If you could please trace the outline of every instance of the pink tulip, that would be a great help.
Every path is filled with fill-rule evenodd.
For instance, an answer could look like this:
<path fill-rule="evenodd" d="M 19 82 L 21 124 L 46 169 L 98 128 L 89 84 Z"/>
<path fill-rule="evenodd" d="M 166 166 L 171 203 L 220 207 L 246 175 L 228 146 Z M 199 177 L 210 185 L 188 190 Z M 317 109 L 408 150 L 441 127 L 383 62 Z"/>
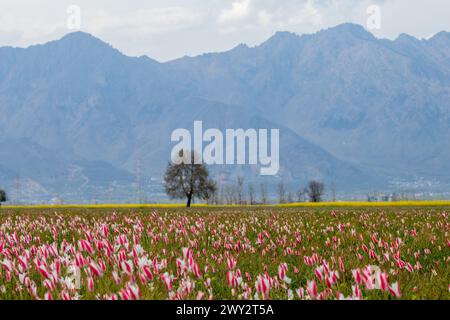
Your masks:
<path fill-rule="evenodd" d="M 307 291 L 309 295 L 312 299 L 314 299 L 316 298 L 318 294 L 316 282 L 313 280 L 307 282 Z"/>
<path fill-rule="evenodd" d="M 53 300 L 53 298 L 51 292 L 47 291 L 44 295 L 44 299 L 47 300 Z"/>
<path fill-rule="evenodd" d="M 172 276 L 168 275 L 170 274 L 168 273 L 167 272 L 162 275 L 161 274 L 161 278 L 167 289 L 167 290 L 172 291 L 173 287 L 173 280 Z"/>
<path fill-rule="evenodd" d="M 389 290 L 392 295 L 393 296 L 397 298 L 400 298 L 401 296 L 401 294 L 399 286 L 397 282 L 393 284 L 389 287 Z"/>
<path fill-rule="evenodd" d="M 378 283 L 381 290 L 383 291 L 387 291 L 389 288 L 388 278 L 387 274 L 383 273 L 384 272 L 377 271 L 376 274 L 376 279 Z"/>
<path fill-rule="evenodd" d="M 103 271 L 99 265 L 92 261 L 91 261 L 89 265 L 90 269 L 91 272 L 94 277 L 101 277 L 103 275 Z"/>
<path fill-rule="evenodd" d="M 88 277 L 87 282 L 88 291 L 91 292 L 95 291 L 94 290 L 94 281 L 92 277 Z"/>

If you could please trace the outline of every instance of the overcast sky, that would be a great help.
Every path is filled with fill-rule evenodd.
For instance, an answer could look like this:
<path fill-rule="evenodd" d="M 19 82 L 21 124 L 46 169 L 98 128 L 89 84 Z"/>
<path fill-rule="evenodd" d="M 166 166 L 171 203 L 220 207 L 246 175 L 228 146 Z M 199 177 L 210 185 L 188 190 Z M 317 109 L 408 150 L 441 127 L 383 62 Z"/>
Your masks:
<path fill-rule="evenodd" d="M 371 30 L 377 37 L 395 38 L 401 33 L 407 33 L 420 38 L 427 38 L 442 30 L 450 31 L 450 0 L 269 0 L 0 0 L 0 46 L 18 46 L 22 47 L 57 39 L 74 30 L 69 29 L 67 22 L 73 27 L 77 20 L 73 15 L 67 13 L 69 7 L 74 4 L 80 8 L 81 30 L 92 34 L 111 44 L 126 54 L 134 56 L 147 55 L 160 61 L 164 61 L 187 55 L 196 55 L 201 53 L 227 50 L 241 43 L 245 43 L 251 46 L 261 43 L 277 31 L 291 31 L 299 34 L 310 33 L 345 22 L 352 22 L 367 26 L 367 21 L 374 11 L 366 12 L 371 5 L 378 5 L 381 13 L 380 28 Z"/>

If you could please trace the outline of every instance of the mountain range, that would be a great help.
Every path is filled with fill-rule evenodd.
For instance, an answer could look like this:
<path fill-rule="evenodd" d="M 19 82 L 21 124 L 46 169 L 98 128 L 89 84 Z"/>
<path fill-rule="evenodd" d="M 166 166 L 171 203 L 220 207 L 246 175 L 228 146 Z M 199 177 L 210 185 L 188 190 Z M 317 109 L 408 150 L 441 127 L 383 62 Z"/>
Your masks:
<path fill-rule="evenodd" d="M 213 175 L 225 185 L 239 175 L 245 176 L 247 181 L 264 182 L 272 186 L 282 181 L 293 190 L 313 179 L 319 179 L 344 194 L 363 194 L 370 191 L 397 192 L 401 191 L 445 193 L 450 184 L 450 34 L 442 31 L 426 41 L 404 34 L 393 40 L 376 38 L 359 25 L 344 24 L 303 36 L 281 31 L 260 45 L 252 47 L 242 44 L 226 52 L 212 53 L 161 63 L 148 57 L 129 57 L 91 35 L 81 32 L 71 33 L 59 40 L 26 48 L 1 47 L 0 53 L 0 185 L 9 190 L 11 197 L 32 202 L 60 199 L 71 202 L 91 201 L 133 201 L 141 184 L 148 200 L 163 199 L 161 180 L 173 146 L 170 140 L 171 132 L 177 128 L 191 129 L 195 120 L 202 120 L 206 128 L 280 128 L 280 173 L 274 177 L 259 177 L 257 168 L 246 166 L 224 166 L 211 168 Z"/>

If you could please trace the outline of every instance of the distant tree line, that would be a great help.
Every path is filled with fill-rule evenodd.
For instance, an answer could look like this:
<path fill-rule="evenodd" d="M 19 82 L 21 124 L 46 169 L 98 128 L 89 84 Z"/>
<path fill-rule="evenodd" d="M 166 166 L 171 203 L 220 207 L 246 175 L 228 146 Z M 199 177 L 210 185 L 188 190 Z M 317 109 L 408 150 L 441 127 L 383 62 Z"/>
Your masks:
<path fill-rule="evenodd" d="M 267 185 L 262 182 L 259 186 L 259 197 L 258 190 L 252 182 L 245 183 L 244 177 L 239 176 L 233 184 L 229 182 L 218 188 L 217 183 L 210 179 L 207 167 L 203 164 L 196 164 L 196 156 L 194 152 L 190 151 L 180 151 L 179 158 L 182 160 L 177 164 L 170 162 L 167 167 L 164 180 L 164 184 L 165 190 L 168 196 L 173 199 L 185 199 L 189 208 L 195 199 L 203 200 L 210 204 L 243 205 L 256 205 L 260 204 L 265 205 L 269 203 L 269 195 Z M 297 202 L 321 202 L 323 199 L 325 188 L 323 183 L 319 181 L 310 181 L 306 187 L 301 188 L 295 194 L 287 190 L 285 184 L 281 181 L 277 186 L 278 203 L 283 204 Z"/>
<path fill-rule="evenodd" d="M 208 203 L 215 204 L 238 205 L 265 205 L 269 203 L 269 194 L 267 184 L 261 183 L 257 189 L 251 181 L 246 184 L 243 177 L 237 177 L 235 183 L 229 181 L 222 187 L 218 187 L 212 198 L 208 199 Z M 289 191 L 284 183 L 280 182 L 276 187 L 276 195 L 272 195 L 272 199 L 276 199 L 275 203 L 284 204 L 302 202 L 322 202 L 325 191 L 325 188 L 323 183 L 319 181 L 310 181 L 307 186 L 301 188 L 296 192 Z"/>

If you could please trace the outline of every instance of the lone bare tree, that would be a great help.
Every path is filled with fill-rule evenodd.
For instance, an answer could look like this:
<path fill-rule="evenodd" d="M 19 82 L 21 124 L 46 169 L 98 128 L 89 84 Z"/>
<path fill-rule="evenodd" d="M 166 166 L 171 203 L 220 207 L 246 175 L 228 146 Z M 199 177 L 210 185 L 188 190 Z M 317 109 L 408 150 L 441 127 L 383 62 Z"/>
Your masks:
<path fill-rule="evenodd" d="M 7 195 L 5 191 L 1 189 L 0 190 L 0 206 L 1 208 L 2 203 L 7 201 Z"/>
<path fill-rule="evenodd" d="M 250 205 L 255 205 L 256 203 L 256 196 L 254 187 L 252 182 L 249 182 L 248 186 L 248 190 Z"/>
<path fill-rule="evenodd" d="M 220 197 L 218 189 L 217 189 L 209 196 L 210 197 L 204 200 L 206 200 L 208 205 L 219 205 L 220 201 Z"/>
<path fill-rule="evenodd" d="M 234 196 L 233 195 L 233 188 L 228 185 L 227 184 L 224 188 L 224 197 L 227 205 L 232 205 L 233 203 Z"/>
<path fill-rule="evenodd" d="M 308 193 L 308 188 L 304 187 L 306 188 L 302 188 L 297 192 L 297 196 L 298 202 L 306 202 L 306 198 Z"/>
<path fill-rule="evenodd" d="M 322 201 L 322 197 L 324 193 L 324 185 L 322 182 L 316 181 L 311 181 L 308 185 L 307 189 L 308 195 L 310 199 L 310 202 L 314 202 L 315 203 L 320 202 Z"/>
<path fill-rule="evenodd" d="M 203 200 L 208 200 L 214 195 L 217 189 L 216 187 L 216 183 L 209 178 L 209 172 L 204 164 L 195 164 L 196 156 L 195 152 L 181 150 L 179 156 L 181 160 L 179 164 L 174 164 L 173 162 L 169 162 L 165 175 L 164 182 L 165 191 L 171 199 L 180 199 L 187 198 L 187 207 L 190 207 L 193 199 L 196 198 Z"/>
<path fill-rule="evenodd" d="M 266 184 L 262 183 L 261 183 L 260 187 L 261 197 L 261 201 L 263 205 L 266 205 L 268 202 L 268 193 Z"/>
<path fill-rule="evenodd" d="M 237 199 L 237 204 L 239 205 L 243 204 L 243 196 L 244 182 L 244 178 L 241 176 L 240 175 L 237 179 L 236 189 Z"/>
<path fill-rule="evenodd" d="M 283 182 L 280 182 L 277 187 L 278 194 L 279 198 L 279 203 L 282 204 L 286 203 L 286 192 L 285 187 Z"/>
<path fill-rule="evenodd" d="M 290 192 L 289 191 L 287 198 L 287 203 L 294 203 L 294 198 L 292 193 Z"/>

